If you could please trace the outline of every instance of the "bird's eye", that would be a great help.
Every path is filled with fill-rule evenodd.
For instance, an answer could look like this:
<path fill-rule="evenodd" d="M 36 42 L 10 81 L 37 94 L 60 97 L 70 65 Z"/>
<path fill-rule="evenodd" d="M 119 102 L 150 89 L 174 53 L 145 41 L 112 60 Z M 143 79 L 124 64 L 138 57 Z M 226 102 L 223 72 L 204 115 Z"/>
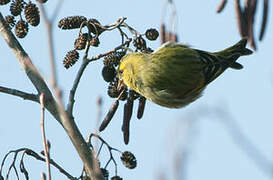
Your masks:
<path fill-rule="evenodd" d="M 122 74 L 123 72 L 123 70 L 119 70 L 119 73 Z"/>

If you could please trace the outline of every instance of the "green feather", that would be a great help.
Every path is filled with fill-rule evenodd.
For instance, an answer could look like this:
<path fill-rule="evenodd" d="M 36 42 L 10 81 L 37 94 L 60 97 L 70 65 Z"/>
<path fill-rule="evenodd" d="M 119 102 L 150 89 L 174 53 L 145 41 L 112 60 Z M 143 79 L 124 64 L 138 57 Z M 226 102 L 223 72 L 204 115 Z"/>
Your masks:
<path fill-rule="evenodd" d="M 119 70 L 123 72 L 120 76 L 128 87 L 134 90 L 153 102 L 165 107 L 176 108 L 182 107 L 194 101 L 200 97 L 207 84 L 214 80 L 228 68 L 241 69 L 243 66 L 236 62 L 239 57 L 244 55 L 248 55 L 253 52 L 246 48 L 246 39 L 243 39 L 236 44 L 222 51 L 211 53 L 191 48 L 186 45 L 168 42 L 163 45 L 151 54 L 139 53 L 131 53 L 123 58 L 120 65 Z"/>

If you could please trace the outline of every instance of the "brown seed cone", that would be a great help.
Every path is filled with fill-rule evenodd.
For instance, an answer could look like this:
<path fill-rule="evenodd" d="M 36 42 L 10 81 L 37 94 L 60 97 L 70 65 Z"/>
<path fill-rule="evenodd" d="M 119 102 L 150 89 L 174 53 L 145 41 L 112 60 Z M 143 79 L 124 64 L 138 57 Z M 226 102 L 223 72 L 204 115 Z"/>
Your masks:
<path fill-rule="evenodd" d="M 66 55 L 63 61 L 64 67 L 67 69 L 74 65 L 77 61 L 79 58 L 79 53 L 75 50 L 71 50 L 73 51 L 69 51 Z"/>
<path fill-rule="evenodd" d="M 5 19 L 6 21 L 10 27 L 11 28 L 13 28 L 15 25 L 15 21 L 14 16 L 10 15 L 6 16 Z"/>
<path fill-rule="evenodd" d="M 79 34 L 79 37 L 75 40 L 74 44 L 74 48 L 78 50 L 81 50 L 85 48 L 88 37 L 88 34 L 86 33 L 82 34 Z"/>
<path fill-rule="evenodd" d="M 20 15 L 23 9 L 24 5 L 25 2 L 22 0 L 13 0 L 10 6 L 10 11 L 13 16 L 17 16 Z"/>
<path fill-rule="evenodd" d="M 0 5 L 5 5 L 9 3 L 11 1 L 9 0 L 0 0 Z"/>
<path fill-rule="evenodd" d="M 104 66 L 102 70 L 102 74 L 103 78 L 106 82 L 110 82 L 114 81 L 114 79 L 116 75 L 116 71 L 114 67 L 112 66 Z"/>
<path fill-rule="evenodd" d="M 28 24 L 27 22 L 23 20 L 19 20 L 16 25 L 15 28 L 15 33 L 18 38 L 23 38 L 27 35 L 28 31 Z"/>
<path fill-rule="evenodd" d="M 26 20 L 27 20 L 27 22 L 33 26 L 37 26 L 40 22 L 40 13 L 38 8 L 35 4 L 30 1 L 29 2 L 25 7 L 24 11 Z"/>
<path fill-rule="evenodd" d="M 146 41 L 140 36 L 138 36 L 135 40 L 134 38 L 133 44 L 136 48 L 137 49 L 141 50 L 146 49 Z"/>
<path fill-rule="evenodd" d="M 111 177 L 111 180 L 121 180 L 123 179 L 119 176 L 115 176 Z"/>
<path fill-rule="evenodd" d="M 124 166 L 130 169 L 133 169 L 137 166 L 137 162 L 136 158 L 133 153 L 129 152 L 130 151 L 127 151 L 123 152 L 121 157 L 120 157 L 122 162 Z"/>
<path fill-rule="evenodd" d="M 109 97 L 113 98 L 117 98 L 119 96 L 119 92 L 117 88 L 117 82 L 111 83 L 113 82 L 111 82 L 108 87 L 108 92 L 107 92 Z"/>
<path fill-rule="evenodd" d="M 120 61 L 125 54 L 125 52 L 123 51 L 119 52 L 114 52 L 105 57 L 103 61 L 104 65 L 109 66 L 113 66 L 115 67 L 119 65 Z"/>
<path fill-rule="evenodd" d="M 60 28 L 65 30 L 68 29 L 73 29 L 80 28 L 81 24 L 85 21 L 87 21 L 86 17 L 82 16 L 71 16 L 64 18 L 59 21 L 58 26 Z"/>
<path fill-rule="evenodd" d="M 98 47 L 100 43 L 99 38 L 97 38 L 93 37 L 95 38 L 91 38 L 90 43 L 91 46 Z"/>
<path fill-rule="evenodd" d="M 156 29 L 152 28 L 147 30 L 146 29 L 145 35 L 147 39 L 152 40 L 156 40 L 158 38 L 159 34 L 159 33 Z"/>
<path fill-rule="evenodd" d="M 105 179 L 107 180 L 109 176 L 109 171 L 108 170 L 104 168 L 100 168 L 102 174 Z"/>

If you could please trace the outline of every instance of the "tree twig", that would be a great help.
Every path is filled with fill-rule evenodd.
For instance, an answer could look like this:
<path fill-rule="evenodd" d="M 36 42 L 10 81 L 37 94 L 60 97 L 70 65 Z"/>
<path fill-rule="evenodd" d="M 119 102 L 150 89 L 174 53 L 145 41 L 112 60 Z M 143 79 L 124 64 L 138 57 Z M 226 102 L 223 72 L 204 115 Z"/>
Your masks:
<path fill-rule="evenodd" d="M 66 112 L 67 112 L 69 117 L 73 119 L 73 109 L 75 101 L 74 97 L 79 84 L 80 80 L 85 69 L 90 62 L 95 61 L 112 53 L 120 49 L 122 49 L 127 48 L 124 46 L 128 46 L 131 41 L 131 39 L 127 39 L 127 41 L 114 49 L 110 51 L 105 53 L 99 54 L 90 58 L 87 58 L 90 45 L 89 42 L 89 40 L 86 46 L 84 54 L 82 63 L 78 71 L 75 79 L 73 83 L 72 87 L 70 91 L 68 103 Z M 119 28 L 120 32 L 121 31 L 119 27 L 121 26 L 125 26 L 131 31 L 133 31 L 131 27 L 125 24 L 124 21 L 127 19 L 123 17 L 121 17 L 115 23 L 108 25 L 99 27 L 102 28 L 104 30 L 112 30 L 116 28 Z M 90 34 L 90 29 L 88 28 L 89 33 L 87 34 Z"/>
<path fill-rule="evenodd" d="M 28 77 L 37 90 L 39 94 L 44 93 L 45 97 L 45 106 L 48 111 L 52 114 L 57 121 L 61 123 L 77 151 L 82 160 L 84 164 L 88 174 L 92 179 L 97 180 L 103 180 L 102 175 L 98 172 L 94 171 L 93 163 L 93 156 L 91 152 L 74 121 L 67 116 L 62 105 L 57 104 L 53 97 L 51 92 L 45 82 L 41 76 L 38 71 L 32 63 L 31 60 L 18 41 L 15 36 L 11 33 L 10 29 L 7 25 L 1 13 L 0 14 L 0 32 L 9 46 L 12 50 Z M 60 97 L 59 100 L 60 102 Z"/>
<path fill-rule="evenodd" d="M 49 146 L 46 139 L 45 130 L 44 121 L 45 117 L 44 116 L 45 112 L 44 101 L 44 96 L 43 92 L 40 96 L 41 112 L 41 119 L 40 124 L 41 128 L 42 138 L 44 149 L 44 153 L 46 161 L 47 173 L 47 179 L 50 180 L 51 180 L 51 174 L 50 165 L 49 160 L 50 162 L 49 153 Z"/>
<path fill-rule="evenodd" d="M 55 105 L 55 101 L 48 87 L 36 68 L 32 63 L 31 59 L 30 58 L 24 50 L 16 38 L 12 33 L 6 23 L 1 13 L 0 14 L 0 32 L 11 49 L 15 55 L 22 68 L 35 87 L 38 92 L 38 94 L 43 93 L 45 94 L 45 105 L 46 107 L 55 118 L 60 122 L 60 117 L 58 113 Z"/>
<path fill-rule="evenodd" d="M 36 102 L 39 102 L 38 97 L 38 95 L 28 93 L 18 90 L 5 87 L 1 86 L 0 87 L 0 92 L 12 95 L 23 98 L 24 100 L 28 100 Z"/>
<path fill-rule="evenodd" d="M 19 152 L 21 152 L 25 153 L 30 156 L 31 156 L 40 161 L 41 161 L 45 162 L 46 160 L 37 153 L 30 149 L 26 148 L 19 148 L 21 149 L 13 150 L 12 150 L 7 153 L 2 161 L 0 168 L 0 174 L 1 176 L 4 165 L 5 161 L 10 154 L 13 153 L 14 153 L 13 163 L 15 163 L 15 161 Z M 56 168 L 69 179 L 72 180 L 76 180 L 77 178 L 72 176 L 59 165 L 52 159 L 50 159 L 49 162 L 51 164 Z"/>
<path fill-rule="evenodd" d="M 61 8 L 64 1 L 65 0 L 58 0 L 57 5 L 56 5 L 51 18 L 50 17 L 50 22 L 54 22 L 57 16 L 60 11 Z"/>
<path fill-rule="evenodd" d="M 124 49 L 124 47 L 128 45 L 130 43 L 131 39 L 128 39 L 125 43 L 117 47 L 112 50 L 105 53 L 99 54 L 88 59 L 86 56 L 86 60 L 84 56 L 83 59 L 84 59 L 81 65 L 80 69 L 79 69 L 71 89 L 70 92 L 69 99 L 67 107 L 67 112 L 70 117 L 73 118 L 73 108 L 75 101 L 75 99 L 74 99 L 77 88 L 83 73 L 85 69 L 90 62 L 95 61 L 112 53 L 120 49 Z M 85 51 L 86 53 L 84 54 L 87 54 L 87 51 Z"/>
<path fill-rule="evenodd" d="M 57 94 L 59 95 L 61 94 L 61 90 L 58 87 L 58 80 L 56 72 L 55 50 L 53 40 L 53 28 L 54 21 L 60 8 L 62 4 L 63 0 L 59 0 L 56 8 L 55 9 L 53 16 L 49 19 L 49 18 L 45 9 L 44 8 L 43 4 L 38 3 L 41 11 L 42 16 L 44 20 L 47 32 L 47 36 L 48 42 L 50 62 L 51 72 L 51 80 L 52 86 Z"/>

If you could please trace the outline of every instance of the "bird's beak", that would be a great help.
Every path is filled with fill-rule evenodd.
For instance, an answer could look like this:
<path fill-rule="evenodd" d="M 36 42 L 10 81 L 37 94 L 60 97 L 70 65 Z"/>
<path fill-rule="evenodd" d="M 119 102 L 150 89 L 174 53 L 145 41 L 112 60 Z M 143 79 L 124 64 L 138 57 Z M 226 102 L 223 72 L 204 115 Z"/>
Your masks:
<path fill-rule="evenodd" d="M 119 79 L 117 89 L 119 92 L 124 88 L 123 80 L 121 79 Z"/>

